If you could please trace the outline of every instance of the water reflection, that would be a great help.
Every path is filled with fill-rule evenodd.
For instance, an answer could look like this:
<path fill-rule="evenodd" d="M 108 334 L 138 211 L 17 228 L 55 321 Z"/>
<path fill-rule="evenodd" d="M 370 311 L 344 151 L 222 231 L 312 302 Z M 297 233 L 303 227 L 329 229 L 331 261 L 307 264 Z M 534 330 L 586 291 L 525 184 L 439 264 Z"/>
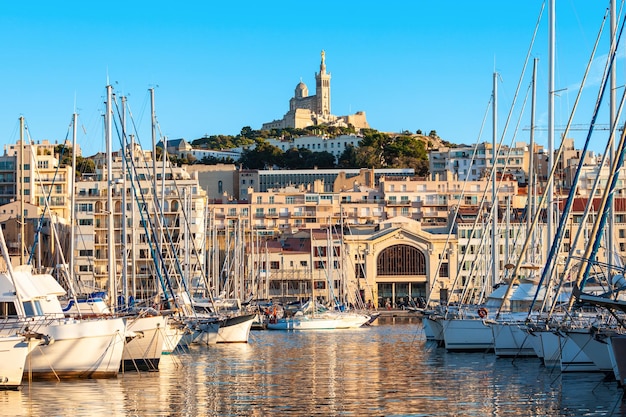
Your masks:
<path fill-rule="evenodd" d="M 599 416 L 622 415 L 626 410 L 621 400 L 621 391 L 614 381 L 604 381 L 601 374 L 562 374 L 544 368 L 538 359 L 497 359 L 491 354 L 449 354 L 425 341 L 419 320 L 393 319 L 365 329 L 309 332 L 278 332 L 264 331 L 252 333 L 250 344 L 231 344 L 192 347 L 188 353 L 163 356 L 159 373 L 126 373 L 113 380 L 94 380 L 32 383 L 19 392 L 0 392 L 0 408 L 4 413 L 17 416 L 38 415 L 71 415 L 266 416 L 270 415 L 315 416 L 530 416 Z"/>

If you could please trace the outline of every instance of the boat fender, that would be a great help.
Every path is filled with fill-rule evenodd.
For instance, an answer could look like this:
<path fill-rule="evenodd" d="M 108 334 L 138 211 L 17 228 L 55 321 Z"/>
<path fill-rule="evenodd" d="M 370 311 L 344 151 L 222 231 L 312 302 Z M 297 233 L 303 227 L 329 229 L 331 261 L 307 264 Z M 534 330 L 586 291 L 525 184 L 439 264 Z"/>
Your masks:
<path fill-rule="evenodd" d="M 482 308 L 482 307 L 477 310 L 479 311 L 477 311 L 480 318 L 484 318 L 487 317 L 488 313 L 488 310 L 486 308 Z"/>

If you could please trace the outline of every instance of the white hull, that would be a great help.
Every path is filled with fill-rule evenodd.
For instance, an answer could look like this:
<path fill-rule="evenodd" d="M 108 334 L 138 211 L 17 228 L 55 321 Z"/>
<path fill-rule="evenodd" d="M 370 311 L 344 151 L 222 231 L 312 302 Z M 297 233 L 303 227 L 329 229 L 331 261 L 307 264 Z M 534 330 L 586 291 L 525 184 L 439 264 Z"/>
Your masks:
<path fill-rule="evenodd" d="M 31 329 L 48 336 L 52 339 L 53 343 L 36 347 L 31 353 L 26 362 L 26 371 L 31 372 L 33 377 L 43 379 L 72 378 L 100 378 L 115 377 L 118 372 L 124 346 L 125 323 L 123 318 L 112 318 L 76 320 L 71 318 L 55 320 L 44 325 Z"/>
<path fill-rule="evenodd" d="M 370 317 L 366 315 L 354 313 L 331 313 L 317 316 L 305 315 L 298 315 L 291 317 L 274 320 L 270 320 L 267 325 L 267 328 L 273 330 L 315 330 L 338 329 L 358 328 L 369 322 Z"/>
<path fill-rule="evenodd" d="M 218 333 L 221 325 L 221 321 L 203 321 L 198 324 L 198 334 L 195 338 L 193 342 L 205 345 L 209 345 L 216 344 L 218 339 Z"/>
<path fill-rule="evenodd" d="M 562 372 L 597 371 L 599 370 L 588 356 L 569 338 L 556 334 L 551 331 L 547 330 L 540 333 L 544 355 L 543 360 L 546 367 L 551 368 L 560 367 Z"/>
<path fill-rule="evenodd" d="M 177 348 L 188 330 L 184 325 L 176 321 L 171 320 L 167 320 L 167 324 L 165 328 L 164 341 L 162 352 L 164 354 L 170 354 L 174 352 Z"/>
<path fill-rule="evenodd" d="M 423 317 L 422 322 L 425 334 L 427 340 L 431 340 L 436 341 L 439 345 L 443 345 L 444 342 L 443 327 L 441 322 L 442 318 L 437 318 Z"/>
<path fill-rule="evenodd" d="M 6 316 L 0 334 L 5 335 L 13 334 L 23 326 L 28 326 L 29 332 L 37 332 L 50 338 L 54 343 L 37 346 L 30 354 L 26 363 L 26 371 L 31 372 L 33 378 L 46 378 L 50 379 L 115 377 L 118 371 L 124 345 L 125 327 L 125 319 L 108 317 L 96 318 L 66 318 L 58 298 L 66 292 L 50 274 L 41 274 L 33 275 L 31 265 L 21 265 L 14 268 L 11 279 L 7 273 L 0 274 L 0 300 L 8 304 L 28 306 L 17 320 Z"/>
<path fill-rule="evenodd" d="M 122 363 L 120 367 L 120 371 L 131 371 L 135 370 L 154 371 L 158 370 L 159 361 L 162 353 L 165 336 L 166 321 L 164 316 L 145 316 L 141 317 L 133 317 L 127 318 L 127 333 L 128 337 L 123 350 Z"/>
<path fill-rule="evenodd" d="M 444 337 L 444 344 L 447 351 L 490 351 L 494 348 L 492 329 L 484 323 L 482 319 L 446 319 L 442 321 Z"/>
<path fill-rule="evenodd" d="M 0 339 L 0 389 L 18 389 L 22 382 L 26 359 L 31 348 L 28 339 L 22 336 L 2 336 Z"/>
<path fill-rule="evenodd" d="M 491 324 L 492 333 L 494 342 L 494 351 L 496 356 L 504 357 L 537 356 L 532 344 L 531 337 L 526 331 L 523 323 L 496 322 Z"/>
<path fill-rule="evenodd" d="M 610 347 L 609 352 L 614 374 L 616 379 L 621 386 L 626 386 L 626 335 L 617 335 L 611 336 L 608 340 Z"/>
<path fill-rule="evenodd" d="M 257 314 L 247 314 L 238 316 L 230 317 L 223 321 L 220 326 L 217 335 L 217 343 L 247 343 L 248 341 L 251 328 Z"/>
<path fill-rule="evenodd" d="M 541 339 L 540 332 L 533 329 L 527 328 L 526 331 L 529 337 L 528 340 L 534 351 L 537 357 L 543 360 L 544 358 L 544 354 L 543 347 Z"/>
<path fill-rule="evenodd" d="M 613 372 L 613 368 L 609 352 L 610 346 L 608 343 L 608 338 L 597 337 L 589 331 L 591 329 L 574 329 L 566 331 L 568 336 L 594 363 L 598 369 L 603 372 Z"/>

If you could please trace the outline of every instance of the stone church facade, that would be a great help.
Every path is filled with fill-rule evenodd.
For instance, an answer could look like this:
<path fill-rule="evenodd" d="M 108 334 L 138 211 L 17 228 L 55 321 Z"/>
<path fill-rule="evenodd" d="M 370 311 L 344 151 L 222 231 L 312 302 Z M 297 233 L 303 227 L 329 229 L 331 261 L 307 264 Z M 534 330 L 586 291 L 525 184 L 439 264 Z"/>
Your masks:
<path fill-rule="evenodd" d="M 289 128 L 305 128 L 309 126 L 320 125 L 325 125 L 343 127 L 353 126 L 358 130 L 370 127 L 366 119 L 365 112 L 360 111 L 351 115 L 341 116 L 336 116 L 331 114 L 331 85 L 330 87 L 331 74 L 326 71 L 325 52 L 321 51 L 321 57 L 320 70 L 315 74 L 316 86 L 315 95 L 309 95 L 308 88 L 304 82 L 300 81 L 295 88 L 294 95 L 289 102 L 289 110 L 281 119 L 262 124 L 262 130 L 280 129 Z"/>

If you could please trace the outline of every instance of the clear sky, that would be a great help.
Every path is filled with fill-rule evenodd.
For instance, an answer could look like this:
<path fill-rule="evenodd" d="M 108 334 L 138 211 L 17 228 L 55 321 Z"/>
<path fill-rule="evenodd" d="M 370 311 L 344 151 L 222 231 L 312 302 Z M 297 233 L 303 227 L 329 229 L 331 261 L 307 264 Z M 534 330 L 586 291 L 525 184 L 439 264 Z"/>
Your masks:
<path fill-rule="evenodd" d="M 327 69 L 331 74 L 331 112 L 338 116 L 365 110 L 371 127 L 384 132 L 435 130 L 446 141 L 469 144 L 492 140 L 492 124 L 488 106 L 491 97 L 494 71 L 498 72 L 498 129 L 501 136 L 542 8 L 543 0 L 427 1 L 423 0 L 347 1 L 115 1 L 100 3 L 88 1 L 27 1 L 0 1 L 0 140 L 3 145 L 19 140 L 19 116 L 25 116 L 30 139 L 60 141 L 67 137 L 73 111 L 79 112 L 80 131 L 78 140 L 85 156 L 105 150 L 102 123 L 107 78 L 118 95 L 126 95 L 142 147 L 151 147 L 149 89 L 153 86 L 160 133 L 171 139 L 193 139 L 212 134 L 238 134 L 245 125 L 259 130 L 262 123 L 283 117 L 299 80 L 307 84 L 310 94 L 315 94 L 315 72 L 319 70 L 320 52 L 325 49 Z M 566 124 L 609 1 L 556 0 L 557 35 L 555 74 L 555 125 Z M 530 98 L 526 98 L 532 71 L 532 58 L 539 58 L 536 113 L 537 143 L 547 145 L 548 6 L 546 2 L 529 64 L 504 142 L 529 141 Z M 597 63 L 574 122 L 579 126 L 589 124 L 599 84 L 598 77 L 609 47 L 608 22 L 599 48 Z M 602 152 L 607 131 L 599 133 L 593 149 Z M 576 130 L 571 135 L 580 147 L 587 131 Z M 617 86 L 623 85 L 624 62 L 619 58 Z M 598 123 L 608 123 L 607 97 Z M 484 115 L 489 114 L 481 136 Z M 524 115 L 519 115 L 526 99 Z M 618 102 L 624 89 L 618 89 Z"/>

